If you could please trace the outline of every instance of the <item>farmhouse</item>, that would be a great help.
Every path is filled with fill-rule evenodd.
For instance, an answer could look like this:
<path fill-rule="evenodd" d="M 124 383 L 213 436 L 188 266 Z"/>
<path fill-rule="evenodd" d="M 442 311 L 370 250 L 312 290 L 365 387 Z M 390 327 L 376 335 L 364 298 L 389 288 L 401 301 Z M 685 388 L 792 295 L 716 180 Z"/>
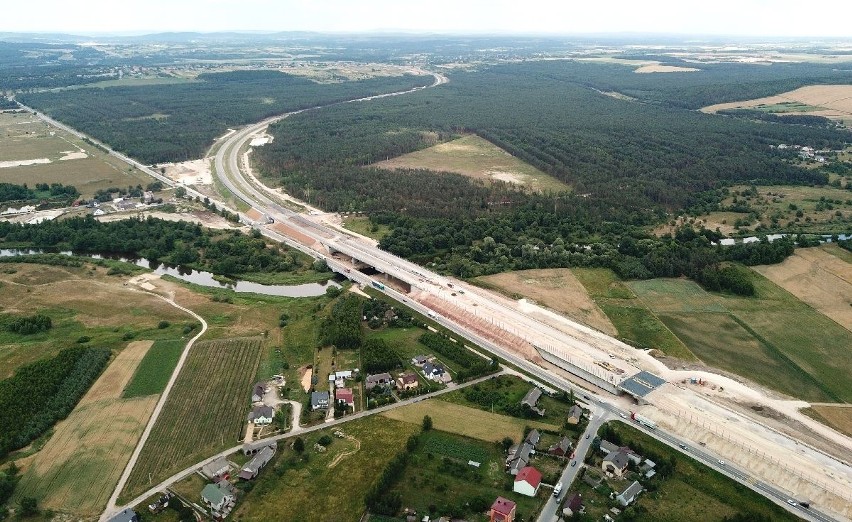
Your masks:
<path fill-rule="evenodd" d="M 365 385 L 367 390 L 371 390 L 377 386 L 386 386 L 391 385 L 394 381 L 389 373 L 379 373 L 381 374 L 368 375 L 365 381 Z"/>
<path fill-rule="evenodd" d="M 266 406 L 259 406 L 253 408 L 251 412 L 248 415 L 247 422 L 252 422 L 257 425 L 268 425 L 272 423 L 274 416 L 274 411 L 272 407 Z"/>
<path fill-rule="evenodd" d="M 275 454 L 275 449 L 271 446 L 267 446 L 262 449 L 253 457 L 251 461 L 244 466 L 239 476 L 241 479 L 248 480 L 255 478 L 261 469 L 266 466 Z"/>
<path fill-rule="evenodd" d="M 251 399 L 252 402 L 259 402 L 263 401 L 264 396 L 267 390 L 266 385 L 261 382 L 257 382 L 253 387 Z"/>
<path fill-rule="evenodd" d="M 489 513 L 490 517 L 490 522 L 513 522 L 516 510 L 516 504 L 512 501 L 498 496 L 494 503 L 492 505 Z"/>
<path fill-rule="evenodd" d="M 627 468 L 629 460 L 627 453 L 621 450 L 620 450 L 609 453 L 603 460 L 602 469 L 606 472 L 611 473 L 616 476 L 621 477 Z"/>
<path fill-rule="evenodd" d="M 451 377 L 442 364 L 430 362 L 426 361 L 421 368 L 425 377 L 428 379 L 438 382 L 447 383 L 452 381 Z"/>
<path fill-rule="evenodd" d="M 417 377 L 411 373 L 403 373 L 397 380 L 397 388 L 404 391 L 412 390 L 417 388 L 419 384 Z"/>
<path fill-rule="evenodd" d="M 524 441 L 520 445 L 516 445 L 509 449 L 505 467 L 509 468 L 510 475 L 517 475 L 521 469 L 527 466 L 530 460 L 530 456 L 534 451 L 540 439 L 540 434 L 537 430 L 533 429 L 527 435 Z"/>
<path fill-rule="evenodd" d="M 642 485 L 635 481 L 631 484 L 615 497 L 622 506 L 627 506 L 635 500 L 635 499 L 643 490 Z"/>
<path fill-rule="evenodd" d="M 203 466 L 201 472 L 207 477 L 212 480 L 214 480 L 218 477 L 226 477 L 230 471 L 230 465 L 225 457 L 220 457 Z"/>
<path fill-rule="evenodd" d="M 201 493 L 201 497 L 204 504 L 210 508 L 214 517 L 221 516 L 228 513 L 235 503 L 236 499 L 233 488 L 227 480 L 222 480 L 214 484 L 207 484 L 203 489 Z"/>
<path fill-rule="evenodd" d="M 354 399 L 353 390 L 350 388 L 342 388 L 336 390 L 335 395 L 337 403 L 341 403 L 347 407 L 350 407 L 354 409 Z"/>
<path fill-rule="evenodd" d="M 542 479 L 542 474 L 538 470 L 531 466 L 527 466 L 520 470 L 514 481 L 513 491 L 517 493 L 532 497 L 536 496 L 538 490 Z"/>
<path fill-rule="evenodd" d="M 521 401 L 521 406 L 528 406 L 532 410 L 542 416 L 545 414 L 544 410 L 538 408 L 536 405 L 542 394 L 541 388 L 535 387 L 531 388 Z"/>
<path fill-rule="evenodd" d="M 139 518 L 135 511 L 131 509 L 125 509 L 113 517 L 109 519 L 109 522 L 139 522 Z"/>
<path fill-rule="evenodd" d="M 567 422 L 574 425 L 578 424 L 583 414 L 583 409 L 577 405 L 573 405 L 569 410 Z"/>
<path fill-rule="evenodd" d="M 571 441 L 569 437 L 565 436 L 559 442 L 554 444 L 548 449 L 548 454 L 559 457 L 565 457 L 569 455 L 571 451 L 572 446 Z"/>
<path fill-rule="evenodd" d="M 256 454 L 263 449 L 267 447 L 272 448 L 273 452 L 277 449 L 277 442 L 273 440 L 260 440 L 249 443 L 243 444 L 242 451 L 244 455 Z"/>
<path fill-rule="evenodd" d="M 311 395 L 311 410 L 327 409 L 329 406 L 329 392 L 325 391 L 314 391 Z"/>
<path fill-rule="evenodd" d="M 568 517 L 573 515 L 575 513 L 579 513 L 582 508 L 582 496 L 578 493 L 572 493 L 566 498 L 563 510 L 562 512 L 564 516 Z"/>

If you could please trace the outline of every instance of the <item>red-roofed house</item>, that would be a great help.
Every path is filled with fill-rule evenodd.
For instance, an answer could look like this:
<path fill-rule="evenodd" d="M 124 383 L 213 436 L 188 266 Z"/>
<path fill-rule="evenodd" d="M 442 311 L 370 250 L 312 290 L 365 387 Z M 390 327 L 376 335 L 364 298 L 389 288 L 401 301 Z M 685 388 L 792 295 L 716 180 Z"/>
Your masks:
<path fill-rule="evenodd" d="M 519 471 L 515 478 L 514 483 L 513 491 L 528 496 L 533 497 L 536 495 L 542 479 L 542 474 L 538 470 L 531 466 L 526 466 Z"/>
<path fill-rule="evenodd" d="M 490 514 L 490 522 L 513 522 L 516 510 L 516 503 L 503 497 L 497 497 L 497 498 L 491 507 Z"/>
<path fill-rule="evenodd" d="M 354 399 L 353 392 L 351 388 L 340 388 L 335 391 L 335 397 L 337 402 L 345 404 L 348 407 L 354 408 Z"/>

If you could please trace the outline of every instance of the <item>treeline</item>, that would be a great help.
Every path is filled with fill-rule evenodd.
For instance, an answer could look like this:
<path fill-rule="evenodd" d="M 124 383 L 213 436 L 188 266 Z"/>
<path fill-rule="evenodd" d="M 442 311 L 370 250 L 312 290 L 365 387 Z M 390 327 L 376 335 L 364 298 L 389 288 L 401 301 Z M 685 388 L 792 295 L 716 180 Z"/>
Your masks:
<path fill-rule="evenodd" d="M 39 361 L 19 368 L 12 377 L 0 381 L 0 459 L 10 452 L 25 446 L 42 435 L 59 420 L 67 416 L 100 373 L 110 356 L 110 350 L 78 347 L 64 349 L 55 357 Z"/>
<path fill-rule="evenodd" d="M 22 335 L 28 335 L 49 330 L 52 326 L 52 321 L 50 317 L 43 314 L 36 314 L 32 316 L 17 317 L 4 314 L 0 314 L 0 329 L 5 330 L 12 333 L 16 333 Z"/>
<path fill-rule="evenodd" d="M 430 84 L 433 80 L 431 76 L 417 76 L 377 77 L 359 81 L 319 84 L 308 79 L 275 71 L 234 71 L 234 72 L 200 74 L 197 82 L 179 84 L 70 90 L 55 92 L 43 92 L 18 95 L 21 101 L 50 115 L 147 164 L 180 161 L 201 157 L 216 137 L 223 134 L 230 127 L 253 123 L 277 114 Z"/>
<path fill-rule="evenodd" d="M 56 183 L 49 184 L 45 183 L 37 183 L 34 191 L 25 184 L 20 185 L 8 183 L 0 183 L 0 203 L 11 201 L 29 201 L 41 199 L 66 199 L 70 200 L 80 195 L 79 191 L 73 186 Z"/>
<path fill-rule="evenodd" d="M 456 364 L 461 368 L 456 373 L 456 382 L 462 382 L 497 371 L 500 367 L 495 360 L 487 360 L 480 357 L 469 350 L 460 342 L 454 342 L 442 335 L 430 332 L 426 332 L 419 337 L 419 342 L 444 358 Z"/>
<path fill-rule="evenodd" d="M 747 109 L 731 109 L 718 111 L 717 114 L 735 117 L 745 118 L 773 123 L 777 123 L 801 125 L 805 125 L 817 127 L 832 128 L 837 127 L 837 123 L 826 117 L 804 114 L 792 113 L 778 114 L 759 110 Z"/>
<path fill-rule="evenodd" d="M 385 372 L 395 369 L 402 368 L 402 362 L 399 355 L 384 339 L 376 338 L 372 338 L 366 340 L 361 347 L 361 361 L 365 371 L 370 374 Z"/>
<path fill-rule="evenodd" d="M 66 249 L 79 253 L 111 254 L 146 258 L 151 261 L 209 271 L 221 275 L 236 275 L 249 273 L 290 272 L 312 269 L 308 258 L 280 245 L 270 245 L 257 233 L 247 235 L 240 232 L 205 229 L 198 224 L 160 220 L 155 218 L 123 220 L 105 223 L 88 216 L 59 220 L 47 221 L 37 224 L 19 224 L 0 222 L 0 243 L 11 243 L 18 247 Z"/>
<path fill-rule="evenodd" d="M 334 346 L 339 349 L 355 349 L 361 347 L 364 337 L 361 327 L 362 300 L 358 297 L 351 294 L 341 298 L 333 305 L 330 315 L 324 319 L 321 325 L 319 340 L 320 346 Z"/>
<path fill-rule="evenodd" d="M 389 516 L 394 516 L 403 507 L 400 492 L 390 491 L 400 480 L 411 459 L 411 454 L 418 448 L 422 431 L 409 437 L 405 449 L 396 454 L 392 460 L 387 464 L 378 478 L 368 491 L 365 497 L 365 503 L 368 510 L 372 513 Z"/>

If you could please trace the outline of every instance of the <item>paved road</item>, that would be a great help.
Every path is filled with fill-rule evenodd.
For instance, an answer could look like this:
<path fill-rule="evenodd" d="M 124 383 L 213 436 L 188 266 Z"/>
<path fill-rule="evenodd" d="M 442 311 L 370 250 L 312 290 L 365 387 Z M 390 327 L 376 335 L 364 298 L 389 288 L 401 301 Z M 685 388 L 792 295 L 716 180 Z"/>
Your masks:
<path fill-rule="evenodd" d="M 116 507 L 116 502 L 128 479 L 132 470 L 136 463 L 143 447 L 149 437 L 153 427 L 157 420 L 183 366 L 194 343 L 207 331 L 208 325 L 203 317 L 191 310 L 178 304 L 174 300 L 152 292 L 147 292 L 162 299 L 177 308 L 191 315 L 201 323 L 202 328 L 186 345 L 174 370 L 166 386 L 159 399 L 151 416 L 112 494 L 109 499 L 105 510 L 99 520 L 105 521 L 113 514 L 119 511 Z"/>
<path fill-rule="evenodd" d="M 335 426 L 384 412 L 435 397 L 474 385 L 500 375 L 505 372 L 499 372 L 494 374 L 460 384 L 451 384 L 447 388 L 374 409 L 364 411 L 328 422 L 306 427 L 300 425 L 287 433 L 271 437 L 263 440 L 276 441 Z M 242 444 L 230 448 L 190 466 L 182 470 L 139 495 L 122 506 L 115 506 L 102 514 L 100 521 L 106 521 L 111 516 L 126 508 L 131 508 L 150 497 L 162 491 L 190 475 L 205 465 L 221 457 L 226 457 L 241 450 Z"/>

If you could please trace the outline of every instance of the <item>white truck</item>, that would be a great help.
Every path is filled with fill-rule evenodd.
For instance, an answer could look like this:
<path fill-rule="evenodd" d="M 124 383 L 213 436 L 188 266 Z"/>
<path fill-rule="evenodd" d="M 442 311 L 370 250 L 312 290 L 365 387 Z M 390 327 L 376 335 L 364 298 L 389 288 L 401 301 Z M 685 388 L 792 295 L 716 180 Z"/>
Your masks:
<path fill-rule="evenodd" d="M 557 498 L 558 498 L 563 488 L 563 486 L 562 482 L 558 482 L 555 486 L 553 492 L 553 496 Z"/>

